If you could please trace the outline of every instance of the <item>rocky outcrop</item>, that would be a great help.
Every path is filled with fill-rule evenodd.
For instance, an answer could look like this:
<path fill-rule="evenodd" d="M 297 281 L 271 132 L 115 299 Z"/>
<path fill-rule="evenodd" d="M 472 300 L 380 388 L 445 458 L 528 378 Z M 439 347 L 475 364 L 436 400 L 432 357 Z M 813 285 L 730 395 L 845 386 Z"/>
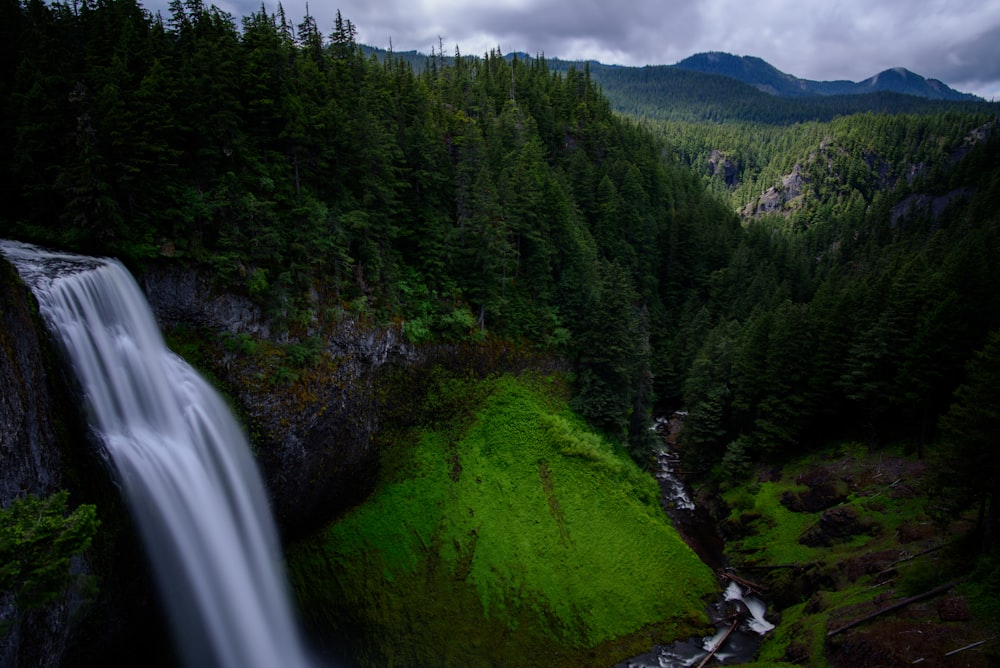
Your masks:
<path fill-rule="evenodd" d="M 214 371 L 219 375 L 245 415 L 279 527 L 287 537 L 316 528 L 366 497 L 374 487 L 377 458 L 373 437 L 378 429 L 377 391 L 382 374 L 396 359 L 405 359 L 406 351 L 394 330 L 363 329 L 348 321 L 317 337 L 322 347 L 297 366 L 286 357 L 263 354 L 224 353 Z"/>
<path fill-rule="evenodd" d="M 752 218 L 771 213 L 786 213 L 796 209 L 800 203 L 799 199 L 809 181 L 801 165 L 797 163 L 793 168 L 792 172 L 783 176 L 780 186 L 773 186 L 763 193 L 758 199 L 747 204 L 740 212 L 742 218 Z"/>
<path fill-rule="evenodd" d="M 202 361 L 236 404 L 251 437 L 279 526 L 287 538 L 315 528 L 367 496 L 374 484 L 377 456 L 372 438 L 379 426 L 375 401 L 379 380 L 386 370 L 413 357 L 395 329 L 363 327 L 348 316 L 333 322 L 314 322 L 296 337 L 272 330 L 258 306 L 249 298 L 215 288 L 205 272 L 173 264 L 147 266 L 139 280 L 161 326 L 167 329 L 181 327 L 199 329 L 208 353 Z"/>
<path fill-rule="evenodd" d="M 845 505 L 832 507 L 822 513 L 817 523 L 805 530 L 798 540 L 803 545 L 814 547 L 828 547 L 836 543 L 847 540 L 854 536 L 862 534 L 877 535 L 879 527 L 869 519 L 860 515 L 854 507 Z"/>
<path fill-rule="evenodd" d="M 232 333 L 244 333 L 266 338 L 270 337 L 270 329 L 261 312 L 260 308 L 247 297 L 214 289 L 208 274 L 176 263 L 168 264 L 153 263 L 145 267 L 138 278 L 161 326 L 173 327 L 181 324 L 201 328 Z"/>
<path fill-rule="evenodd" d="M 735 163 L 727 156 L 719 150 L 712 150 L 709 156 L 708 167 L 708 171 L 709 175 L 714 176 L 719 173 L 728 188 L 734 188 L 740 183 L 739 174 L 739 165 Z"/>

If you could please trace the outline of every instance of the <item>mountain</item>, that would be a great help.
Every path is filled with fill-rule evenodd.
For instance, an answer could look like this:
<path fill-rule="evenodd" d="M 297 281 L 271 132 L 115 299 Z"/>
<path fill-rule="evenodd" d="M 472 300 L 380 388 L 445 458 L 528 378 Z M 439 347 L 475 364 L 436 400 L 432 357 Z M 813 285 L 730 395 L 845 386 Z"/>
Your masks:
<path fill-rule="evenodd" d="M 962 101 L 979 101 L 976 96 L 954 90 L 938 80 L 925 78 L 904 68 L 895 68 L 883 71 L 861 82 L 843 80 L 829 81 L 816 81 L 799 78 L 781 71 L 760 58 L 751 56 L 738 56 L 721 52 L 708 52 L 693 55 L 674 64 L 676 68 L 726 76 L 751 85 L 764 92 L 781 97 L 792 97 L 864 94 L 879 92 L 900 93 L 935 100 Z"/>
<path fill-rule="evenodd" d="M 754 77 L 754 83 L 744 82 L 732 67 L 727 74 L 663 65 L 641 67 L 606 65 L 593 61 L 565 61 L 546 58 L 547 68 L 562 72 L 586 70 L 618 112 L 640 118 L 677 121 L 714 122 L 745 121 L 784 125 L 812 121 L 828 121 L 838 116 L 867 112 L 882 113 L 936 113 L 949 108 L 976 109 L 995 114 L 997 106 L 972 96 L 956 100 L 931 98 L 879 89 L 877 84 L 866 89 L 852 82 L 809 82 L 781 73 L 760 59 L 748 60 L 730 57 L 746 78 Z M 881 86 L 892 80 L 880 76 Z M 809 83 L 822 88 L 810 92 Z M 765 93 L 765 81 L 773 90 Z M 723 69 L 722 64 L 714 63 L 716 69 Z"/>
<path fill-rule="evenodd" d="M 866 92 L 881 90 L 925 97 L 932 99 L 959 100 L 978 100 L 977 96 L 956 91 L 937 79 L 927 79 L 904 68 L 898 67 L 883 71 L 855 85 L 858 92 Z"/>

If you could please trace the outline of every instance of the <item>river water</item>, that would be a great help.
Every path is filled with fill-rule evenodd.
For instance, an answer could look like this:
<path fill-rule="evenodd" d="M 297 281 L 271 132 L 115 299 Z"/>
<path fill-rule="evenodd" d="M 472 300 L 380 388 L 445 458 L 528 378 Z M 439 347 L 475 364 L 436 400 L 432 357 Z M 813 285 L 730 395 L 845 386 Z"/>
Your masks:
<path fill-rule="evenodd" d="M 171 622 L 181 659 L 190 667 L 215 666 L 226 668 L 303 668 L 314 664 L 303 644 L 283 571 L 280 546 L 261 478 L 243 432 L 218 394 L 188 365 L 167 349 L 148 304 L 129 272 L 117 261 L 46 251 L 30 245 L 0 240 L 0 252 L 8 258 L 35 294 L 46 323 L 65 350 L 85 397 L 88 420 L 100 439 L 145 544 Z"/>
<path fill-rule="evenodd" d="M 713 635 L 692 638 L 667 645 L 656 645 L 651 651 L 619 663 L 615 668 L 681 668 L 700 665 L 714 651 L 708 665 L 734 665 L 753 661 L 763 636 L 775 627 L 765 618 L 766 604 L 734 580 L 729 582 L 719 599 L 708 607 L 708 614 L 715 624 L 717 630 Z M 661 487 L 661 503 L 681 535 L 704 562 L 721 573 L 725 572 L 727 565 L 723 552 L 723 543 L 707 510 L 696 505 L 679 472 L 679 458 L 671 447 L 683 421 L 684 413 L 676 413 L 668 418 L 658 418 L 655 427 L 663 443 L 656 456 L 657 464 L 655 475 Z"/>

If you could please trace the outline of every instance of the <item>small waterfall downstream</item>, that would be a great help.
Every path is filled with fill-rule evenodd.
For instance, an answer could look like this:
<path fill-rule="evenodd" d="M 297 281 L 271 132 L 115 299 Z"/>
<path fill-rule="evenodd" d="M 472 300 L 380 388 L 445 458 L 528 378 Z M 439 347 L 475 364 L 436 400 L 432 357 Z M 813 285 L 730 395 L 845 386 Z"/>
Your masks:
<path fill-rule="evenodd" d="M 706 665 L 737 664 L 753 660 L 763 635 L 775 628 L 765 617 L 766 609 L 765 603 L 734 579 L 730 579 L 720 599 L 709 606 L 709 615 L 717 629 L 713 635 L 656 646 L 651 651 L 619 663 L 615 668 L 682 668 Z M 684 539 L 706 563 L 727 577 L 723 546 L 708 512 L 693 501 L 684 482 L 678 474 L 679 459 L 671 447 L 686 413 L 676 413 L 670 418 L 658 418 L 655 428 L 663 441 L 656 455 L 657 466 L 655 474 L 661 488 L 661 504 Z"/>
<path fill-rule="evenodd" d="M 149 555 L 170 618 L 180 654 L 186 665 L 243 668 L 304 667 L 312 664 L 301 638 L 284 574 L 280 546 L 262 482 L 243 432 L 220 397 L 192 368 L 167 349 L 145 298 L 127 270 L 117 261 L 47 251 L 19 242 L 0 241 L 0 252 L 10 260 L 35 294 L 45 321 L 65 349 L 85 397 L 88 418 L 103 443 Z"/>

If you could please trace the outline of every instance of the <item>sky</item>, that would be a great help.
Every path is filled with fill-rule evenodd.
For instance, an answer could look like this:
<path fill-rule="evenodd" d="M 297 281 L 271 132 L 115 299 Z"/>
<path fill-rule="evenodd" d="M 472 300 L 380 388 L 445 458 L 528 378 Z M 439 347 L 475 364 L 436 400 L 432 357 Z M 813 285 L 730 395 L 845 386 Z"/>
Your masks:
<path fill-rule="evenodd" d="M 955 89 L 1000 102 L 1000 0 L 373 0 L 313 0 L 307 7 L 324 33 L 331 33 L 337 10 L 356 26 L 358 43 L 401 51 L 414 50 L 428 54 L 443 45 L 445 54 L 482 55 L 494 49 L 571 60 L 595 60 L 603 63 L 638 66 L 672 64 L 694 53 L 713 51 L 760 57 L 784 72 L 804 79 L 860 81 L 891 67 L 903 67 L 925 77 L 938 79 Z M 261 7 L 261 0 L 205 0 L 239 19 Z M 296 25 L 306 13 L 307 0 L 281 0 L 287 17 Z M 167 0 L 144 0 L 147 8 L 167 15 Z M 277 0 L 263 0 L 268 13 L 277 11 Z"/>

